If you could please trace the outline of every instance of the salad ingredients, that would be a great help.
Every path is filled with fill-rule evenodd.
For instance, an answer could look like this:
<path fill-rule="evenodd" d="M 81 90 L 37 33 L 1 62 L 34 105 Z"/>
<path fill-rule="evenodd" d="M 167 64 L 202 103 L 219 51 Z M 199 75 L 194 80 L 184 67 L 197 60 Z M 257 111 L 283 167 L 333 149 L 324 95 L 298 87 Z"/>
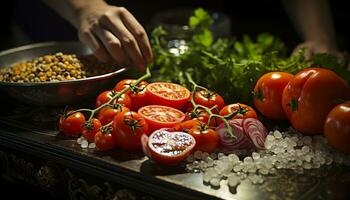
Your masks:
<path fill-rule="evenodd" d="M 83 124 L 82 131 L 82 135 L 87 141 L 91 143 L 94 142 L 94 137 L 95 135 L 99 130 L 102 126 L 101 122 L 97 119 L 96 118 L 92 118 L 91 120 Z"/>
<path fill-rule="evenodd" d="M 130 110 L 126 107 L 122 106 L 117 106 L 117 108 L 109 107 L 102 108 L 98 113 L 97 116 L 98 120 L 103 124 L 101 125 L 105 125 L 111 122 L 112 122 L 113 118 L 120 113 L 125 111 L 129 111 Z"/>
<path fill-rule="evenodd" d="M 115 139 L 113 135 L 112 134 L 110 129 L 101 129 L 95 134 L 94 141 L 95 144 L 97 149 L 101 151 L 105 151 L 110 150 L 116 147 Z"/>
<path fill-rule="evenodd" d="M 156 82 L 149 84 L 146 88 L 147 100 L 149 104 L 169 106 L 177 109 L 181 109 L 186 103 L 189 99 L 190 97 L 190 93 L 188 89 L 180 85 L 172 83 L 162 82 Z"/>
<path fill-rule="evenodd" d="M 282 102 L 283 109 L 292 126 L 299 131 L 306 134 L 313 134 L 322 133 L 324 125 L 327 115 L 340 99 L 350 99 L 350 88 L 347 84 L 346 81 L 330 70 L 321 68 L 308 68 L 301 71 L 292 78 L 283 91 Z"/>
<path fill-rule="evenodd" d="M 247 105 L 240 103 L 233 103 L 235 104 L 230 104 L 225 106 L 225 107 L 220 110 L 219 115 L 224 116 L 228 119 L 239 119 L 252 118 L 256 118 L 258 117 L 257 114 L 253 108 Z M 220 124 L 223 122 L 219 118 L 218 123 Z M 227 117 L 228 116 L 230 117 Z"/>
<path fill-rule="evenodd" d="M 81 135 L 84 123 L 86 122 L 85 117 L 81 112 L 69 112 L 60 117 L 59 122 L 59 130 L 66 135 L 71 136 L 77 137 Z"/>
<path fill-rule="evenodd" d="M 336 149 L 345 153 L 350 154 L 350 102 L 346 102 L 348 103 L 343 103 L 338 105 L 333 108 L 327 116 L 324 126 L 324 131 L 325 137 L 326 137 L 329 144 Z"/>
<path fill-rule="evenodd" d="M 217 132 L 215 130 L 208 128 L 208 126 L 204 124 L 202 124 L 194 126 L 187 132 L 195 138 L 196 142 L 195 149 L 193 150 L 199 150 L 204 152 L 213 153 L 217 148 L 219 144 L 219 136 Z"/>
<path fill-rule="evenodd" d="M 150 132 L 163 128 L 171 128 L 177 125 L 184 120 L 185 116 L 185 114 L 181 112 L 181 111 L 171 107 L 158 105 L 149 105 L 143 107 L 139 109 L 138 113 L 145 119 L 149 127 Z"/>
<path fill-rule="evenodd" d="M 217 112 L 221 110 L 225 105 L 224 99 L 218 94 L 214 92 L 207 90 L 202 90 L 195 92 L 194 100 L 196 104 L 202 105 L 208 108 L 213 108 L 211 107 L 216 106 L 216 110 L 215 108 L 214 111 L 217 110 Z"/>
<path fill-rule="evenodd" d="M 149 136 L 148 143 L 149 154 L 151 158 L 157 162 L 162 164 L 169 165 L 177 164 L 184 160 L 192 151 L 196 144 L 196 140 L 190 135 L 186 133 L 182 132 L 170 132 L 166 130 L 159 130 L 154 132 Z"/>
<path fill-rule="evenodd" d="M 114 89 L 116 91 L 121 91 L 126 88 L 128 88 L 130 89 L 126 91 L 126 94 L 129 95 L 129 96 L 131 100 L 131 107 L 129 107 L 131 110 L 137 112 L 138 109 L 146 105 L 147 103 L 146 91 L 146 87 L 148 84 L 148 82 L 144 81 L 139 82 L 137 85 L 133 86 L 133 84 L 137 81 L 134 79 L 125 79 L 117 83 Z"/>
<path fill-rule="evenodd" d="M 150 132 L 147 124 L 144 118 L 139 114 L 133 111 L 127 111 L 119 114 L 113 119 L 112 124 L 112 134 L 116 141 L 117 146 L 120 147 L 125 150 L 136 150 L 141 148 L 141 138 L 142 134 L 150 135 L 149 134 Z"/>
<path fill-rule="evenodd" d="M 106 103 L 116 95 L 118 93 L 112 90 L 107 90 L 109 91 L 105 91 L 99 94 L 96 99 L 96 108 L 97 108 Z M 122 105 L 128 108 L 131 108 L 131 102 L 130 97 L 126 94 L 122 94 L 119 98 L 111 102 L 111 104 L 115 104 L 117 103 Z"/>
<path fill-rule="evenodd" d="M 293 77 L 293 75 L 289 73 L 283 72 L 269 72 L 260 77 L 256 84 L 253 92 L 254 96 L 254 104 L 256 109 L 266 117 L 270 119 L 277 120 L 281 120 L 286 119 L 282 106 L 282 94 L 285 87 L 288 83 Z"/>

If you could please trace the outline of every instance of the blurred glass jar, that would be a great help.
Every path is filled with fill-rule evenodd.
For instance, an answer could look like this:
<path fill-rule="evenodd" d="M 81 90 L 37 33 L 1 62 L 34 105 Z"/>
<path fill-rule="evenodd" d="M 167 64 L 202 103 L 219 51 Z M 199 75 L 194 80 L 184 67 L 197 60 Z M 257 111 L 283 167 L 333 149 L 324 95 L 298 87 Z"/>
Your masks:
<path fill-rule="evenodd" d="M 166 30 L 168 34 L 167 37 L 168 43 L 167 47 L 171 53 L 175 55 L 179 55 L 184 53 L 188 48 L 185 41 L 191 39 L 192 31 L 188 25 L 189 17 L 193 15 L 194 9 L 173 9 L 171 10 L 166 10 L 158 13 L 153 16 L 151 20 L 151 27 L 152 29 L 160 25 Z M 214 38 L 223 37 L 229 37 L 231 34 L 231 21 L 229 17 L 225 13 L 219 12 L 209 12 L 209 13 L 213 20 L 213 22 L 210 28 L 213 34 Z"/>

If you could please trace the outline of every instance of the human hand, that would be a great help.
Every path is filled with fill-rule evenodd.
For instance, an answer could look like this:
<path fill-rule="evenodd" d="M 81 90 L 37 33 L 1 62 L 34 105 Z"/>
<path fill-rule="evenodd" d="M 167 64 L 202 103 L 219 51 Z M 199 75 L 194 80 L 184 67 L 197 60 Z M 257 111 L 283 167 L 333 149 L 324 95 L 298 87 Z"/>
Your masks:
<path fill-rule="evenodd" d="M 146 65 L 152 61 L 152 52 L 148 37 L 144 29 L 130 12 L 126 9 L 122 7 L 111 6 L 103 2 L 97 5 L 86 6 L 80 10 L 78 15 L 79 17 L 77 25 L 78 30 L 78 34 L 80 41 L 88 45 L 91 49 L 97 58 L 104 62 L 114 61 L 121 66 L 134 66 L 141 70 L 144 70 Z"/>
<path fill-rule="evenodd" d="M 305 42 L 298 45 L 296 47 L 293 52 L 293 54 L 297 52 L 302 49 L 304 49 L 305 52 L 304 53 L 305 59 L 308 61 L 312 59 L 313 55 L 317 54 L 326 53 L 335 56 L 339 59 L 343 59 L 344 55 L 339 51 L 338 51 L 336 47 L 333 47 L 336 45 L 329 45 L 329 44 L 313 42 L 309 41 L 310 42 Z"/>

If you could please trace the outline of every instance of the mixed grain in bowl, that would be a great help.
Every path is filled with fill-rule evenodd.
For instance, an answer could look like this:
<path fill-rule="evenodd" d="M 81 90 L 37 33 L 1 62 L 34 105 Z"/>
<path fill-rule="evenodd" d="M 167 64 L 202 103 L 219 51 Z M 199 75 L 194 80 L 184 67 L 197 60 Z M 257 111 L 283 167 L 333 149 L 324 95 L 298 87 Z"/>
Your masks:
<path fill-rule="evenodd" d="M 53 82 L 73 80 L 85 78 L 103 74 L 109 73 L 113 71 L 113 67 L 106 66 L 98 62 L 95 57 L 91 56 L 78 56 L 74 54 L 64 54 L 60 52 L 54 54 L 46 55 L 30 60 L 22 61 L 14 64 L 9 67 L 5 67 L 2 69 L 0 69 L 0 81 L 5 82 L 15 82 L 22 83 L 26 82 L 30 83 L 41 82 Z"/>

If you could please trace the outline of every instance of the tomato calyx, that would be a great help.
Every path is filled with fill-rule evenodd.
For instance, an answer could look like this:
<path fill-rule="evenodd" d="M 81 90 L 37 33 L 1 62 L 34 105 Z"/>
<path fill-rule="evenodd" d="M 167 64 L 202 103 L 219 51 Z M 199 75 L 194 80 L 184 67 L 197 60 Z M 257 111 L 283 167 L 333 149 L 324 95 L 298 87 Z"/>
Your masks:
<path fill-rule="evenodd" d="M 285 104 L 290 107 L 292 111 L 297 111 L 298 109 L 298 100 L 294 98 L 292 98 L 290 102 L 291 103 Z"/>
<path fill-rule="evenodd" d="M 91 121 L 90 119 L 90 121 L 86 121 L 83 125 L 83 127 L 84 127 L 90 131 L 93 130 L 94 126 L 94 125 Z"/>
<path fill-rule="evenodd" d="M 141 125 L 140 124 L 141 119 L 140 118 L 138 119 L 134 119 L 133 114 L 130 114 L 131 118 L 127 117 L 129 118 L 124 118 L 123 121 L 124 124 L 130 127 L 134 135 L 135 133 L 136 135 L 135 131 L 136 129 L 144 127 Z"/>

